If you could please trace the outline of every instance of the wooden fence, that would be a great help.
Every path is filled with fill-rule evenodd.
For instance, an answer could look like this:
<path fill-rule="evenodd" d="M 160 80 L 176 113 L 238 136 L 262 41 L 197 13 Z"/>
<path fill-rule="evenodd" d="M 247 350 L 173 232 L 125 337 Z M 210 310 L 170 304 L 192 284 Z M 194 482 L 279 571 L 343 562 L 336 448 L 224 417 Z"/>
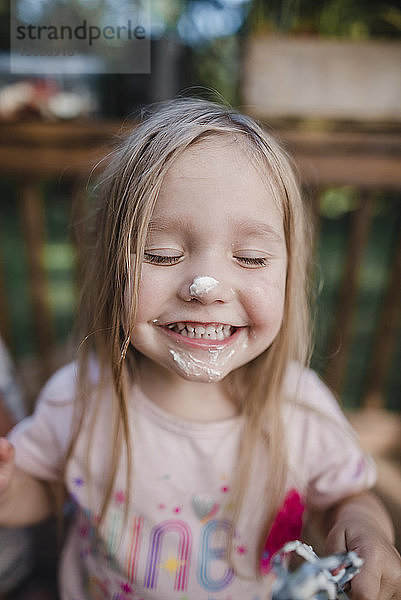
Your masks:
<path fill-rule="evenodd" d="M 36 378 L 34 387 L 41 385 L 55 367 L 56 349 L 43 255 L 45 220 L 43 195 L 40 187 L 41 181 L 62 179 L 71 183 L 71 190 L 75 189 L 76 183 L 85 179 L 92 167 L 103 154 L 120 126 L 114 122 L 98 121 L 79 123 L 21 123 L 2 125 L 0 132 L 0 176 L 12 179 L 18 190 L 17 200 L 20 225 L 26 249 L 29 285 L 34 317 L 37 358 L 35 362 Z M 401 142 L 399 134 L 388 132 L 306 132 L 283 129 L 278 133 L 295 156 L 300 168 L 304 184 L 311 198 L 317 199 L 320 190 L 326 186 L 351 185 L 358 189 L 358 208 L 353 211 L 351 226 L 348 233 L 346 257 L 332 330 L 328 359 L 325 366 L 325 378 L 332 388 L 340 393 L 343 385 L 349 355 L 361 262 L 371 224 L 370 204 L 374 193 L 378 190 L 401 192 Z M 385 387 L 392 356 L 395 351 L 400 316 L 401 294 L 401 235 L 399 235 L 392 259 L 392 265 L 384 293 L 380 317 L 377 322 L 363 398 L 363 405 L 385 406 Z M 0 332 L 12 349 L 13 339 L 9 318 L 10 308 L 6 293 L 4 275 L 0 259 Z"/>
<path fill-rule="evenodd" d="M 305 185 L 310 188 L 312 197 L 316 197 L 320 189 L 326 186 L 354 186 L 358 191 L 358 207 L 353 211 L 351 225 L 349 229 L 341 287 L 339 291 L 325 370 L 325 379 L 332 389 L 340 393 L 343 385 L 350 348 L 362 258 L 365 251 L 372 220 L 371 204 L 377 190 L 401 192 L 401 138 L 398 132 L 391 133 L 353 132 L 307 132 L 282 131 L 282 136 L 292 150 L 300 167 Z M 400 325 L 401 291 L 401 229 L 394 250 L 390 272 L 384 291 L 380 317 L 377 321 L 373 345 L 367 372 L 367 379 L 363 395 L 363 406 L 385 406 L 385 385 L 395 348 Z M 398 215 L 401 216 L 401 198 L 398 204 Z"/>

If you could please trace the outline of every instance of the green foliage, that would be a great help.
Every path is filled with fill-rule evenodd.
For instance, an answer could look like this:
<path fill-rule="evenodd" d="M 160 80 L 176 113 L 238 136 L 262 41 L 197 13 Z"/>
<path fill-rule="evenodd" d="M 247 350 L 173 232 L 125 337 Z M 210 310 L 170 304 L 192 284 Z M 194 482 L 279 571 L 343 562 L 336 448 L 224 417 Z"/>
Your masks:
<path fill-rule="evenodd" d="M 250 31 L 257 31 L 272 32 L 356 39 L 379 38 L 396 38 L 401 36 L 401 10 L 398 2 L 394 0 L 384 3 L 379 0 L 327 0 L 318 3 L 314 0 L 254 0 L 249 20 Z"/>
<path fill-rule="evenodd" d="M 76 277 L 76 252 L 72 243 L 69 223 L 70 203 L 68 196 L 59 190 L 56 185 L 43 185 L 41 190 L 45 199 L 45 244 L 43 248 L 43 261 L 47 277 L 47 290 L 53 322 L 51 326 L 57 340 L 60 344 L 64 344 L 70 335 L 77 298 Z M 35 346 L 31 290 L 29 284 L 26 254 L 27 250 L 21 226 L 20 207 L 14 184 L 3 179 L 0 183 L 0 253 L 2 258 L 9 318 L 14 352 L 19 359 L 35 355 L 38 350 Z"/>
<path fill-rule="evenodd" d="M 320 197 L 320 212 L 323 217 L 332 218 L 336 218 L 356 208 L 358 201 L 356 190 L 350 186 L 344 186 L 339 188 L 335 187 L 328 188 L 323 191 Z"/>
<path fill-rule="evenodd" d="M 233 105 L 238 104 L 238 91 L 237 86 L 239 55 L 240 49 L 238 39 L 235 35 L 213 40 L 208 44 L 192 50 L 191 55 L 190 74 L 191 72 L 189 85 L 200 86 L 191 90 L 191 95 L 195 96 L 199 94 L 204 95 L 205 90 L 216 90 L 216 99 L 219 95 L 227 102 Z"/>
<path fill-rule="evenodd" d="M 366 374 L 369 367 L 373 348 L 375 332 L 381 312 L 383 299 L 394 257 L 401 216 L 399 195 L 381 192 L 372 197 L 370 206 L 372 218 L 367 244 L 363 254 L 358 280 L 358 291 L 355 314 L 352 327 L 352 337 L 343 392 L 341 396 L 345 406 L 349 408 L 357 408 L 365 390 Z M 320 198 L 320 232 L 317 247 L 315 279 L 315 287 L 318 291 L 314 308 L 316 343 L 312 366 L 323 374 L 329 355 L 329 344 L 336 321 L 338 296 L 347 259 L 348 237 L 351 217 L 356 203 L 356 191 L 349 186 L 340 188 L 328 188 L 322 191 Z M 388 377 L 386 390 L 387 408 L 400 410 L 401 373 L 399 367 L 399 358 L 401 351 L 401 337 L 398 343 Z"/>

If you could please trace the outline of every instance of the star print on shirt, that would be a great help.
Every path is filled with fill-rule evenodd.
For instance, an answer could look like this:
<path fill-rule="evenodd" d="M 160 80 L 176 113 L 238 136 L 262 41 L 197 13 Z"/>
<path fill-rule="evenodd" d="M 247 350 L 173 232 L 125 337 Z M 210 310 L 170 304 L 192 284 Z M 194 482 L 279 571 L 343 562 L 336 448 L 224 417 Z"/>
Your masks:
<path fill-rule="evenodd" d="M 125 494 L 123 491 L 119 490 L 120 491 L 115 492 L 114 497 L 115 503 L 118 504 L 124 504 L 125 500 Z"/>
<path fill-rule="evenodd" d="M 186 564 L 186 560 L 181 560 L 176 558 L 175 556 L 169 555 L 169 556 L 164 562 L 159 564 L 159 567 L 163 569 L 172 575 L 176 575 L 175 574 L 178 569 Z"/>
<path fill-rule="evenodd" d="M 129 583 L 124 582 L 120 584 L 120 587 L 122 591 L 129 594 L 132 593 L 133 589 L 129 584 Z"/>

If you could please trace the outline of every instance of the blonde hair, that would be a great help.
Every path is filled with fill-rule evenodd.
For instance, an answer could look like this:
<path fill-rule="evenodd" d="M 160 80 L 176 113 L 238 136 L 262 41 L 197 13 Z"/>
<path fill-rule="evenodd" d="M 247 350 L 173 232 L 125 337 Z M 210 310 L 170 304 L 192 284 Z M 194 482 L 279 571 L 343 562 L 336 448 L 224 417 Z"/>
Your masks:
<path fill-rule="evenodd" d="M 250 153 L 261 173 L 266 179 L 282 212 L 288 258 L 284 314 L 282 326 L 272 345 L 258 357 L 230 374 L 225 379 L 227 392 L 246 418 L 233 495 L 234 523 L 238 520 L 246 502 L 245 491 L 255 454 L 261 445 L 266 448 L 270 471 L 268 494 L 266 481 L 260 492 L 269 500 L 259 541 L 260 553 L 273 519 L 283 499 L 287 472 L 280 409 L 282 380 L 290 359 L 305 364 L 309 358 L 308 268 L 311 246 L 310 222 L 289 157 L 276 140 L 252 119 L 230 108 L 204 100 L 184 98 L 169 101 L 143 113 L 141 122 L 130 131 L 107 158 L 108 163 L 97 186 L 91 246 L 86 252 L 87 259 L 79 311 L 79 377 L 75 431 L 67 457 L 67 463 L 82 432 L 86 405 L 94 395 L 89 375 L 89 363 L 92 356 L 96 358 L 100 374 L 97 385 L 99 393 L 108 382 L 112 382 L 114 419 L 110 440 L 112 452 L 101 512 L 101 520 L 108 508 L 123 442 L 127 456 L 127 491 L 131 487 L 133 443 L 130 434 L 127 405 L 127 387 L 136 376 L 136 350 L 129 344 L 137 309 L 139 279 L 148 224 L 166 173 L 177 158 L 189 147 L 207 138 L 218 136 L 232 136 Z M 88 457 L 90 453 L 90 432 L 95 427 L 97 410 L 94 410 L 87 442 Z M 131 305 L 126 312 L 126 287 L 132 290 L 130 297 Z"/>

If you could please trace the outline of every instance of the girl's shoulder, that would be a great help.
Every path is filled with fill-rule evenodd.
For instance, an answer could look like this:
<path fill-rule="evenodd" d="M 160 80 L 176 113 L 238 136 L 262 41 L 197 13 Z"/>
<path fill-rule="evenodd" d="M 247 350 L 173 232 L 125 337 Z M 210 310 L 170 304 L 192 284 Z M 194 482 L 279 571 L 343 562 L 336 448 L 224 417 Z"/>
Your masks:
<path fill-rule="evenodd" d="M 63 462 L 71 437 L 74 408 L 74 400 L 77 377 L 77 371 L 75 363 L 70 363 L 55 372 L 47 382 L 40 393 L 35 405 L 33 413 L 18 423 L 13 429 L 8 436 L 16 451 L 16 463 L 19 468 L 35 477 L 45 480 L 56 480 L 61 476 Z"/>
<path fill-rule="evenodd" d="M 47 381 L 41 391 L 38 398 L 38 403 L 47 403 L 54 404 L 59 406 L 73 404 L 76 397 L 77 387 L 79 384 L 79 366 L 77 361 L 73 361 L 58 369 Z M 91 385 L 96 385 L 99 377 L 99 370 L 96 360 L 90 359 L 88 365 L 87 382 Z"/>
<path fill-rule="evenodd" d="M 48 402 L 61 405 L 71 403 L 73 402 L 75 396 L 78 373 L 77 362 L 72 362 L 58 369 L 47 381 L 41 391 L 38 398 L 38 402 Z"/>
<path fill-rule="evenodd" d="M 320 378 L 317 373 L 293 362 L 288 369 L 283 382 L 283 419 L 288 459 L 290 471 L 295 480 L 300 483 L 301 488 L 307 491 L 308 503 L 319 508 L 324 508 L 331 505 L 342 497 L 359 492 L 372 486 L 376 478 L 376 470 L 372 460 L 361 447 L 358 437 L 352 428 L 334 395 Z"/>
<path fill-rule="evenodd" d="M 316 372 L 310 368 L 305 367 L 299 363 L 292 361 L 288 365 L 283 382 L 282 391 L 284 403 L 284 411 L 293 413 L 294 410 L 298 413 L 310 418 L 327 418 L 331 421 L 343 423 L 344 415 L 334 394 L 322 380 Z"/>

